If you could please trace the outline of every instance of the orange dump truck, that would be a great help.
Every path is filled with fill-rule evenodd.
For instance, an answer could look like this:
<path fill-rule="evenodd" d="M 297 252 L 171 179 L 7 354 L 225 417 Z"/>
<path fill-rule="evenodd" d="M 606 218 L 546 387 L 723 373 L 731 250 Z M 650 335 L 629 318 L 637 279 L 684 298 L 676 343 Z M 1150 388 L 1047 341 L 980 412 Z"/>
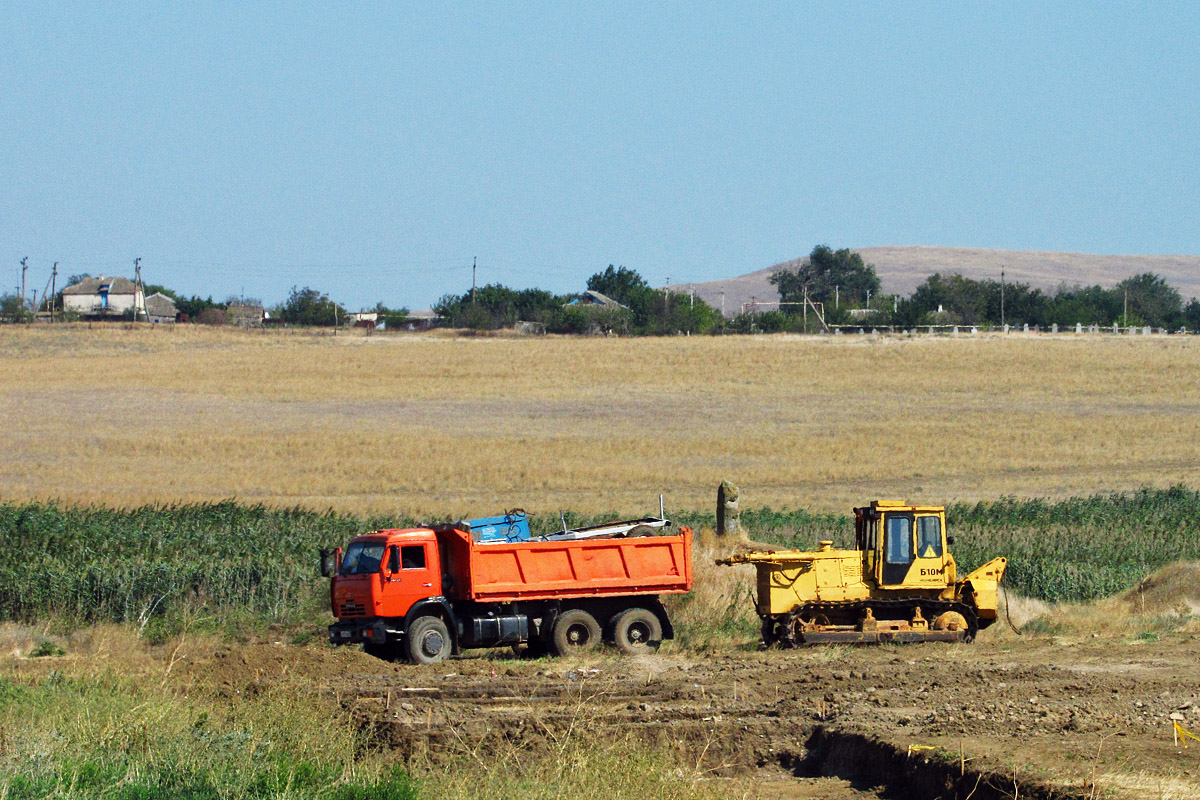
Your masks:
<path fill-rule="evenodd" d="M 331 610 L 338 621 L 328 629 L 332 644 L 362 643 L 368 652 L 386 659 L 404 658 L 415 663 L 435 663 L 465 648 L 510 646 L 560 654 L 590 649 L 605 641 L 632 655 L 650 651 L 674 633 L 659 595 L 688 592 L 692 586 L 691 531 L 685 527 L 639 528 L 617 536 L 545 541 L 483 542 L 464 523 L 400 530 L 383 530 L 355 537 L 343 552 L 341 548 L 321 552 L 322 573 L 331 579 Z"/>

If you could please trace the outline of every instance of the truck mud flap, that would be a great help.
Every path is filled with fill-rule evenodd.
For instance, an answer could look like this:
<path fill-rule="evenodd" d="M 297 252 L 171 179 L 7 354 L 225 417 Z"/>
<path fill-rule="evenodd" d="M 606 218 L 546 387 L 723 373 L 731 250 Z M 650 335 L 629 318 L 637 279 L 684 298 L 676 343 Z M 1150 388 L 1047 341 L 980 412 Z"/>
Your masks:
<path fill-rule="evenodd" d="M 943 642 L 958 642 L 966 640 L 966 631 L 917 631 L 909 630 L 907 631 L 884 631 L 872 632 L 850 631 L 807 631 L 800 634 L 800 644 L 854 643 L 865 644 L 900 643 L 914 643 L 930 641 Z"/>

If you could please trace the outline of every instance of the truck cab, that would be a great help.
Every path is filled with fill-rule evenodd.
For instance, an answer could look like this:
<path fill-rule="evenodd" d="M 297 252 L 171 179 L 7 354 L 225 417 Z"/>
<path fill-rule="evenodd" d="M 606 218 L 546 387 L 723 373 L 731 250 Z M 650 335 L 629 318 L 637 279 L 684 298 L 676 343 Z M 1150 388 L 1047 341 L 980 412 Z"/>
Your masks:
<path fill-rule="evenodd" d="M 403 617 L 416 602 L 442 594 L 442 577 L 438 544 L 434 532 L 425 530 L 384 531 L 352 540 L 342 558 L 337 574 L 333 577 L 332 608 L 334 615 L 342 618 L 367 615 L 376 616 Z"/>
<path fill-rule="evenodd" d="M 337 643 L 362 642 L 372 653 L 384 655 L 389 643 L 405 632 L 404 622 L 426 605 L 446 606 L 442 588 L 449 577 L 443 573 L 441 550 L 435 532 L 428 529 L 383 530 L 353 538 L 345 550 L 323 551 L 323 572 L 331 579 L 330 600 L 332 614 L 340 620 L 331 631 L 331 639 Z M 437 653 L 453 641 L 447 630 L 446 642 L 431 642 Z M 370 625 L 362 625 L 365 620 L 373 620 Z"/>

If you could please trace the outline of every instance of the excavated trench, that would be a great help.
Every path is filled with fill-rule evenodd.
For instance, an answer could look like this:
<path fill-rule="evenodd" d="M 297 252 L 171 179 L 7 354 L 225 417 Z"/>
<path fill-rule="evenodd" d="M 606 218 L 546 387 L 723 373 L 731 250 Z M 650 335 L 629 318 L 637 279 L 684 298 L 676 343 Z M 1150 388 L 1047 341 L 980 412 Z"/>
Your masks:
<path fill-rule="evenodd" d="M 1055 787 L 1041 786 L 992 771 L 976 769 L 946 753 L 903 748 L 875 736 L 840 730 L 831 726 L 768 716 L 699 716 L 682 709 L 654 705 L 629 697 L 597 714 L 587 714 L 588 730 L 632 737 L 642 746 L 679 755 L 681 760 L 715 776 L 769 780 L 789 796 L 805 798 L 885 798 L 889 800 L 995 800 L 1018 797 L 1033 800 L 1069 800 L 1086 796 Z M 478 709 L 489 709 L 474 719 L 440 719 L 429 711 L 414 714 L 402 706 L 387 719 L 378 714 L 358 715 L 376 745 L 392 750 L 401 758 L 436 764 L 452 764 L 466 741 L 483 752 L 551 748 L 580 723 L 579 710 L 569 711 L 546 696 L 474 698 Z M 831 778 L 844 783 L 845 790 L 827 783 Z M 791 788 L 780 784 L 781 779 L 795 782 Z M 520 702 L 506 709 L 504 700 Z"/>
<path fill-rule="evenodd" d="M 835 777 L 848 781 L 854 789 L 870 791 L 887 800 L 1011 800 L 1018 797 L 1033 800 L 1082 800 L 1086 795 L 1065 790 L 1061 787 L 1041 786 L 994 772 L 971 769 L 956 758 L 946 759 L 922 751 L 912 752 L 872 737 L 818 726 L 812 730 L 801 753 L 780 753 L 780 764 L 798 778 Z"/>

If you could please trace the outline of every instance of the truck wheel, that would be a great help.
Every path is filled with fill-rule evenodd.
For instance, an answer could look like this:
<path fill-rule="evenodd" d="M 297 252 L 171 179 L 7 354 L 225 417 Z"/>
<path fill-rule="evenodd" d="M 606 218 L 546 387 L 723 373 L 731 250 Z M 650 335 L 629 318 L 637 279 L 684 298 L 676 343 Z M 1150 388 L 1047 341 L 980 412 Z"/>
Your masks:
<path fill-rule="evenodd" d="M 425 616 L 418 619 L 408 630 L 405 641 L 407 657 L 413 664 L 431 664 L 443 661 L 451 653 L 451 640 L 447 626 L 441 619 L 431 616 Z"/>
<path fill-rule="evenodd" d="M 662 642 L 662 626 L 657 616 L 651 611 L 641 608 L 631 608 L 619 614 L 616 619 L 613 630 L 614 643 L 620 651 L 628 655 L 640 655 L 654 652 Z"/>
<path fill-rule="evenodd" d="M 600 625 L 590 613 L 579 609 L 571 609 L 557 616 L 552 629 L 552 640 L 555 653 L 562 656 L 572 653 L 580 653 L 595 649 L 602 637 Z"/>
<path fill-rule="evenodd" d="M 626 537 L 629 538 L 634 538 L 654 536 L 658 536 L 658 531 L 650 526 L 644 525 L 638 525 L 627 532 Z"/>

